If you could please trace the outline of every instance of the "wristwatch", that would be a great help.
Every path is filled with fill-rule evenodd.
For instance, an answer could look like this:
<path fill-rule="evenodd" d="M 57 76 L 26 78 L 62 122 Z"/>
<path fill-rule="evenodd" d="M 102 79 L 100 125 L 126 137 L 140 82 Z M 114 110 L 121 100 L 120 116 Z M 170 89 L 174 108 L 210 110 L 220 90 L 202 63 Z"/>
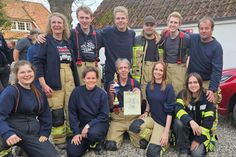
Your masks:
<path fill-rule="evenodd" d="M 85 128 L 89 129 L 91 127 L 87 124 L 86 123 Z"/>

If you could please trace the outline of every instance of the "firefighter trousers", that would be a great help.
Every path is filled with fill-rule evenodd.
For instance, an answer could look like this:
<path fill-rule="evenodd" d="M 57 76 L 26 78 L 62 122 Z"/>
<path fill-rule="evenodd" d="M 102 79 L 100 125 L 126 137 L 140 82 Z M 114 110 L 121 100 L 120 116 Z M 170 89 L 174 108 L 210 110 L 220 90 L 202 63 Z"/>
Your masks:
<path fill-rule="evenodd" d="M 95 143 L 99 143 L 105 140 L 106 135 L 108 130 L 109 124 L 107 123 L 98 123 L 90 127 L 88 131 L 87 138 L 82 139 L 81 144 L 77 145 L 71 143 L 72 138 L 68 139 L 67 142 L 67 151 L 68 157 L 79 157 L 83 155 L 90 147 L 90 145 L 94 145 Z M 81 130 L 83 129 L 82 127 Z"/>
<path fill-rule="evenodd" d="M 186 65 L 184 64 L 180 64 L 174 63 L 176 64 L 168 63 L 167 66 L 167 76 L 168 82 L 172 84 L 176 95 L 183 89 L 185 88 L 186 72 L 187 68 L 186 70 Z"/>
<path fill-rule="evenodd" d="M 222 99 L 221 90 L 219 87 L 218 89 L 215 93 L 215 99 L 214 103 L 216 107 L 216 115 L 215 120 L 213 124 L 213 126 L 211 130 L 214 134 L 217 128 L 218 122 L 218 106 Z M 203 81 L 203 87 L 204 89 L 208 89 L 209 87 L 209 85 L 210 81 Z"/>
<path fill-rule="evenodd" d="M 152 69 L 155 63 L 156 62 L 146 61 L 145 62 L 143 65 L 142 70 L 141 83 L 140 83 L 141 85 L 142 99 L 146 100 L 146 87 L 148 83 L 149 82 L 151 81 L 153 73 L 152 75 Z"/>
<path fill-rule="evenodd" d="M 74 81 L 72 73 L 70 66 L 70 64 L 61 64 L 60 74 L 62 87 L 61 90 L 54 90 L 54 92 L 52 95 L 52 97 L 48 98 L 49 108 L 50 106 L 51 110 L 64 109 L 64 111 L 65 119 L 64 124 L 60 125 L 62 126 L 52 127 L 52 133 L 51 133 L 53 141 L 56 144 L 65 144 L 66 142 L 66 137 L 72 134 L 71 130 L 70 129 L 68 111 L 68 104 L 69 98 L 73 89 L 74 89 L 75 85 L 74 86 Z"/>
<path fill-rule="evenodd" d="M 28 115 L 15 113 L 7 120 L 10 127 L 11 126 L 14 130 L 14 131 L 18 137 L 20 137 L 22 140 L 16 144 L 18 146 L 22 148 L 26 153 L 29 157 L 49 157 L 47 156 L 59 157 L 59 156 L 56 151 L 52 144 L 48 140 L 44 142 L 39 142 L 39 137 L 40 125 L 37 119 L 36 115 Z"/>
<path fill-rule="evenodd" d="M 134 147 L 140 147 L 139 143 L 140 139 L 140 137 L 136 134 L 130 131 L 129 132 L 129 127 L 133 120 L 137 119 L 137 116 L 130 116 L 124 115 L 124 113 L 122 110 L 118 113 L 112 112 L 111 115 L 111 120 L 110 125 L 106 139 L 108 141 L 112 141 L 116 142 L 116 148 L 120 148 L 121 145 L 123 141 L 123 136 L 126 131 L 129 135 L 130 140 Z"/>
<path fill-rule="evenodd" d="M 160 141 L 163 133 L 164 131 L 164 127 L 161 125 L 155 122 L 152 118 L 152 117 L 148 116 L 150 117 L 143 118 L 144 122 L 140 127 L 141 130 L 139 134 L 140 138 L 144 139 L 150 143 L 158 145 L 160 145 Z"/>

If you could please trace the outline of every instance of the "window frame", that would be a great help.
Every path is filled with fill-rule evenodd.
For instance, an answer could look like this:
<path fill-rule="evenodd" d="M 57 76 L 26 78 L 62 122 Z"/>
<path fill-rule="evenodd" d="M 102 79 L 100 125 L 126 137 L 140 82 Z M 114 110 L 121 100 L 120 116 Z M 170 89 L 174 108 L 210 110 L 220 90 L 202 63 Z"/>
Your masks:
<path fill-rule="evenodd" d="M 32 28 L 32 23 L 31 22 L 21 21 L 12 21 L 12 26 L 14 22 L 14 26 L 16 27 L 11 27 L 11 30 L 16 31 L 22 31 L 29 32 Z"/>

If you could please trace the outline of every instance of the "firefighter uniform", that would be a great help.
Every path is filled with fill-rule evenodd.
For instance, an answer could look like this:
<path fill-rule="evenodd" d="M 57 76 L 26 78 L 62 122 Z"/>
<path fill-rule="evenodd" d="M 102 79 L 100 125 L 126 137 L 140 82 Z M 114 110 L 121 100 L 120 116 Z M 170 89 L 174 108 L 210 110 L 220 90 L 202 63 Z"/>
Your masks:
<path fill-rule="evenodd" d="M 75 86 L 71 69 L 70 68 L 70 64 L 61 64 L 60 67 L 61 67 L 60 72 L 61 82 L 62 86 L 61 90 L 55 90 L 53 94 L 52 93 L 52 97 L 48 98 L 49 106 L 52 110 L 61 110 L 65 117 L 64 116 L 65 121 L 64 124 L 61 125 L 56 127 L 52 127 L 52 131 L 51 133 L 53 140 L 55 143 L 56 144 L 64 144 L 67 136 L 71 135 L 72 132 L 71 132 L 69 124 L 68 109 L 68 103 L 70 95 L 73 90 Z M 57 116 L 59 115 L 54 115 Z M 64 108 L 64 112 L 63 110 Z"/>
<path fill-rule="evenodd" d="M 163 55 L 163 59 L 167 65 L 167 74 L 168 82 L 172 84 L 174 88 L 176 96 L 184 87 L 184 83 L 185 83 L 187 69 L 186 68 L 186 62 L 188 55 L 189 39 L 189 35 L 183 32 L 179 32 L 179 35 L 175 38 L 174 39 L 170 38 L 169 33 L 168 31 L 163 34 L 162 35 L 161 44 L 162 42 L 162 47 L 164 51 Z"/>
<path fill-rule="evenodd" d="M 71 49 L 70 48 L 69 44 L 66 40 L 58 41 L 55 40 L 52 35 L 47 35 L 45 43 L 39 45 L 39 51 L 33 58 L 33 62 L 37 69 L 37 74 L 39 78 L 42 77 L 44 78 L 46 83 L 53 91 L 52 96 L 48 98 L 49 105 L 51 109 L 52 113 L 52 125 L 53 125 L 51 134 L 53 140 L 55 144 L 66 144 L 66 137 L 71 135 L 68 119 L 68 103 L 69 97 L 71 93 L 75 86 L 75 85 L 79 85 L 78 74 L 76 68 L 75 60 Z"/>
<path fill-rule="evenodd" d="M 98 68 L 99 60 L 99 49 L 101 46 L 101 40 L 102 40 L 100 35 L 96 33 L 96 31 L 90 25 L 90 30 L 88 34 L 85 33 L 82 29 L 80 24 L 78 23 L 76 27 L 76 28 L 71 30 L 71 34 L 70 39 L 72 44 L 71 44 L 73 49 L 74 55 L 77 60 L 77 70 L 79 75 L 80 85 L 84 85 L 84 83 L 82 77 L 82 73 L 87 65 L 88 66 L 94 67 L 98 70 L 99 74 L 99 78 L 97 82 L 97 86 L 100 87 L 101 87 L 101 71 L 99 67 Z"/>
<path fill-rule="evenodd" d="M 197 73 L 202 77 L 203 81 L 203 85 L 204 89 L 210 90 L 214 92 L 215 92 L 215 100 L 214 104 L 215 104 L 217 108 L 222 98 L 219 86 L 221 78 L 223 66 L 223 50 L 221 44 L 213 37 L 211 42 L 203 43 L 199 34 L 191 34 L 190 37 L 190 46 L 191 44 L 189 51 L 190 59 L 188 69 L 188 73 L 196 72 Z M 212 130 L 216 130 L 217 125 L 218 121 L 218 113 L 216 113 L 216 119 L 213 126 Z"/>
<path fill-rule="evenodd" d="M 179 146 L 180 150 L 180 151 L 187 150 L 189 147 L 191 141 L 196 141 L 201 145 L 195 150 L 191 151 L 192 155 L 195 156 L 201 156 L 206 153 L 204 152 L 209 150 L 209 148 L 211 141 L 211 134 L 212 134 L 211 130 L 213 126 L 213 123 L 215 119 L 216 111 L 215 105 L 213 103 L 209 103 L 206 96 L 204 92 L 202 92 L 200 97 L 198 101 L 196 102 L 195 103 L 193 99 L 187 106 L 184 102 L 183 97 L 182 99 L 183 93 L 180 93 L 177 99 L 177 105 L 175 109 L 176 118 L 174 121 L 173 127 L 177 140 L 177 145 Z M 189 121 L 194 120 L 200 127 L 202 131 L 201 136 L 193 135 L 192 130 L 189 126 Z"/>
<path fill-rule="evenodd" d="M 162 147 L 160 142 L 165 129 L 167 116 L 173 114 L 175 103 L 175 96 L 173 88 L 171 84 L 167 84 L 166 88 L 163 92 L 161 89 L 161 85 L 159 84 L 154 84 L 154 90 L 153 92 L 150 88 L 150 82 L 147 86 L 146 95 L 147 93 L 147 100 L 150 107 L 151 116 L 142 119 L 138 119 L 133 122 L 130 127 L 129 130 L 139 135 L 141 139 L 144 139 L 145 141 L 149 141 L 149 143 L 146 154 L 149 157 L 161 155 L 162 153 L 166 148 Z"/>
<path fill-rule="evenodd" d="M 170 84 L 171 82 L 174 88 L 175 92 L 175 94 L 176 94 L 182 90 L 184 88 L 185 88 L 186 72 L 186 65 L 185 63 L 181 64 L 173 63 L 167 63 L 167 75 L 168 81 Z"/>
<path fill-rule="evenodd" d="M 221 90 L 219 87 L 218 89 L 215 93 L 215 99 L 214 103 L 216 108 L 216 116 L 212 129 L 211 127 L 211 131 L 215 133 L 216 130 L 218 125 L 218 106 L 222 99 Z M 203 81 L 203 87 L 204 89 L 208 89 L 210 81 Z"/>
<path fill-rule="evenodd" d="M 129 135 L 131 142 L 135 147 L 139 147 L 140 137 L 136 134 L 130 131 L 129 132 L 129 127 L 133 120 L 137 119 L 138 116 L 133 116 L 124 115 L 123 106 L 123 92 L 126 91 L 132 91 L 133 88 L 140 88 L 139 84 L 136 80 L 129 78 L 127 81 L 126 85 L 122 86 L 119 83 L 120 87 L 119 91 L 117 95 L 119 102 L 119 107 L 115 109 L 115 107 L 111 115 L 111 120 L 110 125 L 106 139 L 106 149 L 109 150 L 117 150 L 121 145 L 123 141 L 123 136 L 126 131 Z M 110 85 L 112 84 L 111 82 Z"/>
<path fill-rule="evenodd" d="M 11 150 L 6 142 L 8 139 L 14 135 L 16 135 L 22 140 L 14 144 L 20 147 L 25 151 L 28 156 L 43 157 L 50 156 L 59 157 L 55 149 L 51 143 L 47 140 L 43 142 L 40 142 L 39 139 L 41 136 L 49 137 L 51 131 L 52 119 L 51 113 L 46 100 L 46 96 L 42 94 L 37 97 L 33 89 L 27 89 L 19 84 L 18 83 L 13 86 L 8 86 L 3 92 L 0 99 L 0 110 L 1 114 L 0 119 L 1 127 L 0 131 L 2 146 L 7 146 L 5 150 L 0 152 L 0 156 L 4 156 Z"/>
<path fill-rule="evenodd" d="M 141 84 L 142 98 L 142 99 L 146 100 L 146 87 L 147 83 L 151 81 L 152 77 L 152 69 L 156 61 L 160 60 L 159 59 L 158 43 L 160 40 L 160 36 L 156 31 L 153 39 L 146 39 L 143 31 L 142 34 L 136 37 L 135 38 L 135 45 L 133 48 L 133 52 L 132 69 L 131 74 L 132 72 L 132 77 L 136 79 Z"/>

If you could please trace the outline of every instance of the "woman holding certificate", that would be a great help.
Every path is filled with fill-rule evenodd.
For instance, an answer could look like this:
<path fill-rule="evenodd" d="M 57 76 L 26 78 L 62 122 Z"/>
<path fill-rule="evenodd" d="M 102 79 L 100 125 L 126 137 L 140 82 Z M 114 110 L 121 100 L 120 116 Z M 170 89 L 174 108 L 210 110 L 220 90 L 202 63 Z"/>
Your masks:
<path fill-rule="evenodd" d="M 175 100 L 175 94 L 172 85 L 167 83 L 166 72 L 166 67 L 165 62 L 159 61 L 153 66 L 152 73 L 152 80 L 147 85 L 146 90 L 147 100 L 148 104 L 144 113 L 136 120 L 132 123 L 129 129 L 133 132 L 139 134 L 143 141 L 143 144 L 148 141 L 149 141 L 148 147 L 146 152 L 147 157 L 159 156 L 168 144 L 170 125 L 171 127 L 172 115 L 174 110 Z M 150 112 L 150 117 L 149 115 Z"/>

